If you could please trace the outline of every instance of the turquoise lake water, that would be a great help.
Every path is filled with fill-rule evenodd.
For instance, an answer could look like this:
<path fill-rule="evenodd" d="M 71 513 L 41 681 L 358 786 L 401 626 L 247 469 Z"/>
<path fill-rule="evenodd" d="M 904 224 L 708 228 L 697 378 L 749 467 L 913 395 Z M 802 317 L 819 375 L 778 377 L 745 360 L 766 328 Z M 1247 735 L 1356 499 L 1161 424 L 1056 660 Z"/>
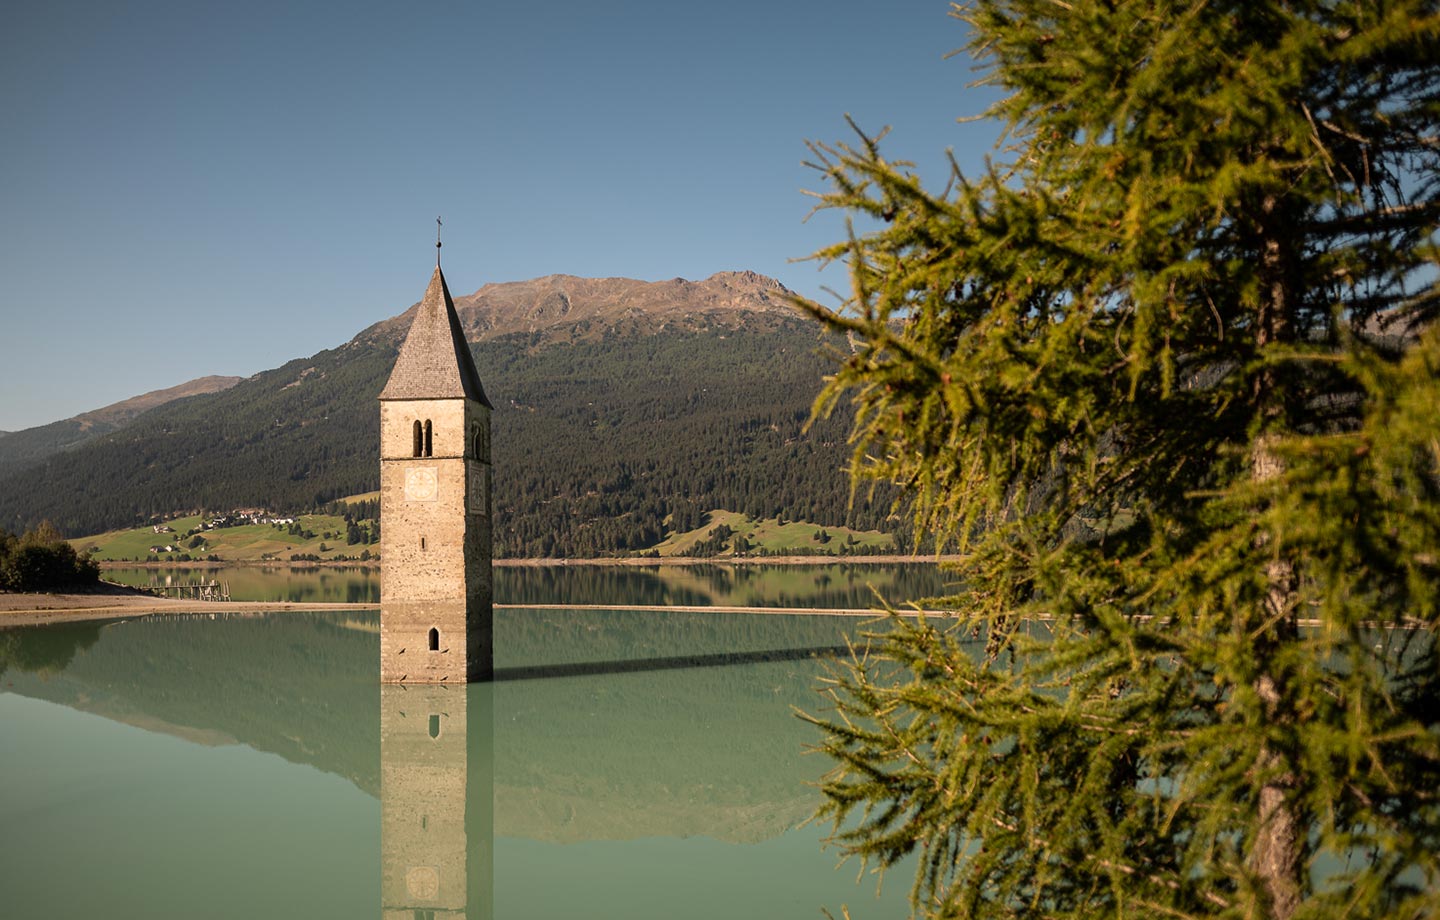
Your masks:
<path fill-rule="evenodd" d="M 856 919 L 906 916 L 909 871 L 892 872 L 883 886 L 821 845 L 826 828 L 802 825 L 819 801 L 812 785 L 828 764 L 805 749 L 819 738 L 794 710 L 821 711 L 820 684 L 834 650 L 862 626 L 856 618 L 590 611 L 515 611 L 496 614 L 496 682 L 462 689 L 381 687 L 378 683 L 378 612 L 175 617 L 0 631 L 0 895 L 4 916 L 107 917 L 627 917 L 816 917 L 847 905 Z M 663 590 L 733 597 L 742 587 L 692 578 Z M 554 573 L 522 587 L 528 599 L 580 588 Z M 787 591 L 804 580 L 792 570 Z"/>

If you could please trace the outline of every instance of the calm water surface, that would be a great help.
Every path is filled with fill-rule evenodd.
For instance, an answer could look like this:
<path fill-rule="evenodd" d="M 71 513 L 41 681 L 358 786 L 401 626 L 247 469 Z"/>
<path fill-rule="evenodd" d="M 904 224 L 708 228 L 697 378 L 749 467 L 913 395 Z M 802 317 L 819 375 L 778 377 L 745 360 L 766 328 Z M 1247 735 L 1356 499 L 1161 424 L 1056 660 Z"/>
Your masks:
<path fill-rule="evenodd" d="M 583 611 L 501 611 L 496 622 L 497 682 L 463 689 L 379 687 L 377 612 L 169 618 L 0 632 L 0 902 L 4 916 L 211 917 L 814 917 L 847 904 L 856 918 L 905 917 L 909 871 L 890 876 L 883 889 L 821 847 L 822 828 L 797 827 L 817 805 L 812 783 L 827 765 L 803 749 L 817 738 L 792 709 L 816 710 L 824 654 L 859 624 L 852 618 Z"/>
<path fill-rule="evenodd" d="M 593 566 L 496 567 L 495 601 L 504 604 L 583 604 L 819 607 L 868 609 L 877 605 L 877 594 L 896 605 L 953 591 L 945 574 L 935 564 L 879 564 L 831 563 L 811 565 Z M 379 570 L 375 568 L 305 568 L 248 566 L 193 569 L 106 568 L 105 578 L 135 586 L 154 586 L 218 580 L 228 585 L 233 600 L 264 601 L 377 603 L 379 599 Z"/>

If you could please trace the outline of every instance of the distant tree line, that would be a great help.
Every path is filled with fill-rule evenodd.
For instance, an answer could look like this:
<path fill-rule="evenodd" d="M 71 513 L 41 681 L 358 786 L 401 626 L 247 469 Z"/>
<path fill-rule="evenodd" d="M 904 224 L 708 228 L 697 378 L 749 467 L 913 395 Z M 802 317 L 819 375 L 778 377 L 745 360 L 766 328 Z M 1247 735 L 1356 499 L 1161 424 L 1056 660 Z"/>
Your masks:
<path fill-rule="evenodd" d="M 0 589 L 11 591 L 40 591 L 94 585 L 99 582 L 99 566 L 87 555 L 78 554 L 72 546 L 63 540 L 58 530 L 47 521 L 17 537 L 0 529 Z"/>
<path fill-rule="evenodd" d="M 379 506 L 378 498 L 353 502 L 332 501 L 316 509 L 317 512 L 342 518 L 346 526 L 345 535 L 347 546 L 373 545 L 379 542 L 380 535 Z M 368 559 L 370 555 L 367 550 L 363 558 Z"/>

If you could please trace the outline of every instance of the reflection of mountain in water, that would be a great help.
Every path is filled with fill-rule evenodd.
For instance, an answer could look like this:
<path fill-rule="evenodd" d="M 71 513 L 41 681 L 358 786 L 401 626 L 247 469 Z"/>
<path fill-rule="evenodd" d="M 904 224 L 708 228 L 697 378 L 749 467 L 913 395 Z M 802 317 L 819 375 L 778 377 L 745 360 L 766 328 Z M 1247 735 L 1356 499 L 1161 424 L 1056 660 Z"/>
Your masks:
<path fill-rule="evenodd" d="M 496 603 L 507 604 L 712 605 L 869 609 L 877 606 L 876 592 L 895 605 L 948 592 L 946 576 L 935 564 L 883 565 L 847 563 L 818 564 L 799 566 L 752 564 L 736 565 L 724 564 L 673 566 L 586 566 L 502 567 L 496 569 Z"/>
<path fill-rule="evenodd" d="M 358 617 L 300 613 L 280 616 L 160 617 L 102 627 L 94 644 L 78 652 L 65 669 L 35 674 L 4 672 L 5 688 L 122 722 L 193 739 L 199 731 L 215 742 L 237 742 L 343 776 L 369 792 L 378 789 L 376 637 L 345 625 Z M 8 631 L 7 635 L 22 648 L 33 642 L 55 644 L 70 638 L 80 640 L 97 627 L 81 624 Z"/>
<path fill-rule="evenodd" d="M 823 663 L 783 660 L 732 667 L 670 668 L 578 677 L 500 681 L 493 686 L 495 833 L 557 842 L 659 836 L 704 835 L 732 841 L 753 841 L 775 836 L 809 814 L 818 763 L 802 756 L 808 733 L 791 708 L 816 706 L 815 684 Z M 104 627 L 55 627 L 0 633 L 6 689 L 203 743 L 234 741 L 345 777 L 374 796 L 380 793 L 378 654 L 373 615 L 296 614 L 256 617 L 152 619 Z M 500 614 L 496 625 L 497 669 L 690 657 L 836 646 L 854 623 L 830 618 L 566 611 Z M 43 671 L 26 667 L 39 659 L 49 663 Z"/>
<path fill-rule="evenodd" d="M 932 563 L 880 564 L 845 562 L 818 562 L 806 565 L 742 564 L 725 563 L 675 566 L 647 565 L 641 566 L 589 565 L 503 566 L 496 568 L 496 604 L 550 604 L 691 605 L 871 609 L 877 605 L 876 591 L 894 606 L 952 592 L 948 574 Z M 269 567 L 193 568 L 180 573 L 137 567 L 108 568 L 106 576 L 127 584 L 146 586 L 217 579 L 225 582 L 235 600 L 371 603 L 379 602 L 379 569 Z"/>

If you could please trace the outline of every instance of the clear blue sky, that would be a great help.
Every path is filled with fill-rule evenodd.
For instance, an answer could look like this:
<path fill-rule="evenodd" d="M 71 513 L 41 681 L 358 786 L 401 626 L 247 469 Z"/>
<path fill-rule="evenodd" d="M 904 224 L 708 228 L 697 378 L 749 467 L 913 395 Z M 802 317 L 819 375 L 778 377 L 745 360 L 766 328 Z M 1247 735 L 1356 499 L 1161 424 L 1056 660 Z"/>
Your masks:
<path fill-rule="evenodd" d="M 206 374 L 248 375 L 344 342 L 365 326 L 404 310 L 422 295 L 433 260 L 434 218 L 444 215 L 446 273 L 453 292 L 553 273 L 655 280 L 745 268 L 768 274 L 811 296 L 844 278 L 794 261 L 842 235 L 837 217 L 805 221 L 818 174 L 804 168 L 805 140 L 843 140 L 847 112 L 869 131 L 892 125 L 891 156 L 916 160 L 927 179 L 943 181 L 945 149 L 977 166 L 994 138 L 994 126 L 955 123 L 984 108 L 967 59 L 943 57 L 965 39 L 945 0 L 631 0 L 368 3 L 47 0 L 0 6 L 0 431 L 30 427 Z"/>

